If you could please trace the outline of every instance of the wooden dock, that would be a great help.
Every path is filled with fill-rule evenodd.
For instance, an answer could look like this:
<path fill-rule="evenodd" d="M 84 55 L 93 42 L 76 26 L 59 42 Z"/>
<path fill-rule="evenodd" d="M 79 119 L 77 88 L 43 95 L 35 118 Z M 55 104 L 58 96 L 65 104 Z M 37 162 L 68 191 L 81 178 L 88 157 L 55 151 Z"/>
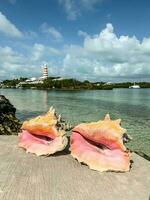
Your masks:
<path fill-rule="evenodd" d="M 66 152 L 66 154 L 62 153 L 48 157 L 37 157 L 32 154 L 26 154 L 25 151 L 17 147 L 18 141 L 17 136 L 0 136 L 0 200 L 149 200 L 150 192 L 150 162 L 134 153 L 132 155 L 134 163 L 133 163 L 131 171 L 126 173 L 120 173 L 108 172 L 102 173 L 91 170 L 85 165 L 81 165 Z"/>

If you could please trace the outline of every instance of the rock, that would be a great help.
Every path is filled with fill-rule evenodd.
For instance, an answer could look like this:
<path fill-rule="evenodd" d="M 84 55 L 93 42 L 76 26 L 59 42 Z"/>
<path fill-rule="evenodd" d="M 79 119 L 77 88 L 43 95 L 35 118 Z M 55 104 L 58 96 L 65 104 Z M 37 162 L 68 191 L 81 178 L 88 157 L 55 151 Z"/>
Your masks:
<path fill-rule="evenodd" d="M 0 135 L 14 135 L 18 134 L 19 131 L 21 126 L 21 122 L 17 119 L 15 115 L 16 109 L 9 101 L 9 100 L 4 97 L 6 96 L 0 95 Z"/>

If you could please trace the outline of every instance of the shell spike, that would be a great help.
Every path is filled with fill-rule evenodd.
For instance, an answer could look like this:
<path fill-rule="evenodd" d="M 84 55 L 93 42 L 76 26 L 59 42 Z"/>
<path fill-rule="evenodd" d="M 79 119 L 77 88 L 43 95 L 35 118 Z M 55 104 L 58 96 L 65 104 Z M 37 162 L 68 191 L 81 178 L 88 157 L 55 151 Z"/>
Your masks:
<path fill-rule="evenodd" d="M 54 110 L 53 109 L 53 106 L 51 106 L 49 110 L 50 111 Z"/>
<path fill-rule="evenodd" d="M 109 113 L 107 113 L 104 118 L 104 120 L 110 120 L 110 117 Z"/>
<path fill-rule="evenodd" d="M 55 109 L 51 106 L 48 112 L 49 113 L 53 113 L 54 114 L 55 113 Z"/>
<path fill-rule="evenodd" d="M 57 121 L 58 120 L 59 123 L 61 120 L 61 115 L 59 113 L 58 117 Z"/>
<path fill-rule="evenodd" d="M 116 121 L 115 119 L 116 124 L 120 125 L 121 123 L 121 119 L 117 119 Z"/>

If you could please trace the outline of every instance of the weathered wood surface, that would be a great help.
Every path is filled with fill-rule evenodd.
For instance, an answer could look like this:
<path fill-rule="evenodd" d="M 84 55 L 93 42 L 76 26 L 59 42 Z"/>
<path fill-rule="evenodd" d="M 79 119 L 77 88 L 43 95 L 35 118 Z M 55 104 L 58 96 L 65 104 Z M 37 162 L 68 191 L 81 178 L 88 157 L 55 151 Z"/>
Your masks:
<path fill-rule="evenodd" d="M 3 200 L 148 200 L 150 193 L 150 162 L 135 154 L 132 154 L 134 163 L 130 172 L 126 173 L 115 173 L 109 172 L 101 173 L 88 169 L 87 165 L 82 165 L 75 160 L 69 155 L 60 154 L 49 157 L 37 157 L 31 154 L 26 154 L 23 149 L 18 148 L 17 143 L 17 136 L 0 136 L 0 199 Z"/>

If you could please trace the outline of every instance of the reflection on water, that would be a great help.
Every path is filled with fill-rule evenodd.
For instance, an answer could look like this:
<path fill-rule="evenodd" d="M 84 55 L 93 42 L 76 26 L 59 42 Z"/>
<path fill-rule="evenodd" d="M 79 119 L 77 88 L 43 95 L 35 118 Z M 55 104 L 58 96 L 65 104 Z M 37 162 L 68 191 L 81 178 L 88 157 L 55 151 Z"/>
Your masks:
<path fill-rule="evenodd" d="M 50 106 L 54 106 L 57 110 L 67 121 L 74 125 L 82 122 L 98 120 L 103 117 L 108 111 L 113 119 L 118 118 L 122 118 L 123 122 L 122 123 L 123 127 L 127 129 L 128 133 L 133 137 L 133 141 L 129 143 L 129 147 L 135 150 L 140 150 L 150 155 L 150 89 L 140 89 L 136 90 L 132 89 L 116 89 L 109 91 L 92 91 L 88 90 L 80 91 L 57 91 L 35 90 L 8 89 L 0 89 L 0 93 L 6 96 L 17 109 L 17 116 L 22 120 L 43 113 L 48 110 Z"/>

